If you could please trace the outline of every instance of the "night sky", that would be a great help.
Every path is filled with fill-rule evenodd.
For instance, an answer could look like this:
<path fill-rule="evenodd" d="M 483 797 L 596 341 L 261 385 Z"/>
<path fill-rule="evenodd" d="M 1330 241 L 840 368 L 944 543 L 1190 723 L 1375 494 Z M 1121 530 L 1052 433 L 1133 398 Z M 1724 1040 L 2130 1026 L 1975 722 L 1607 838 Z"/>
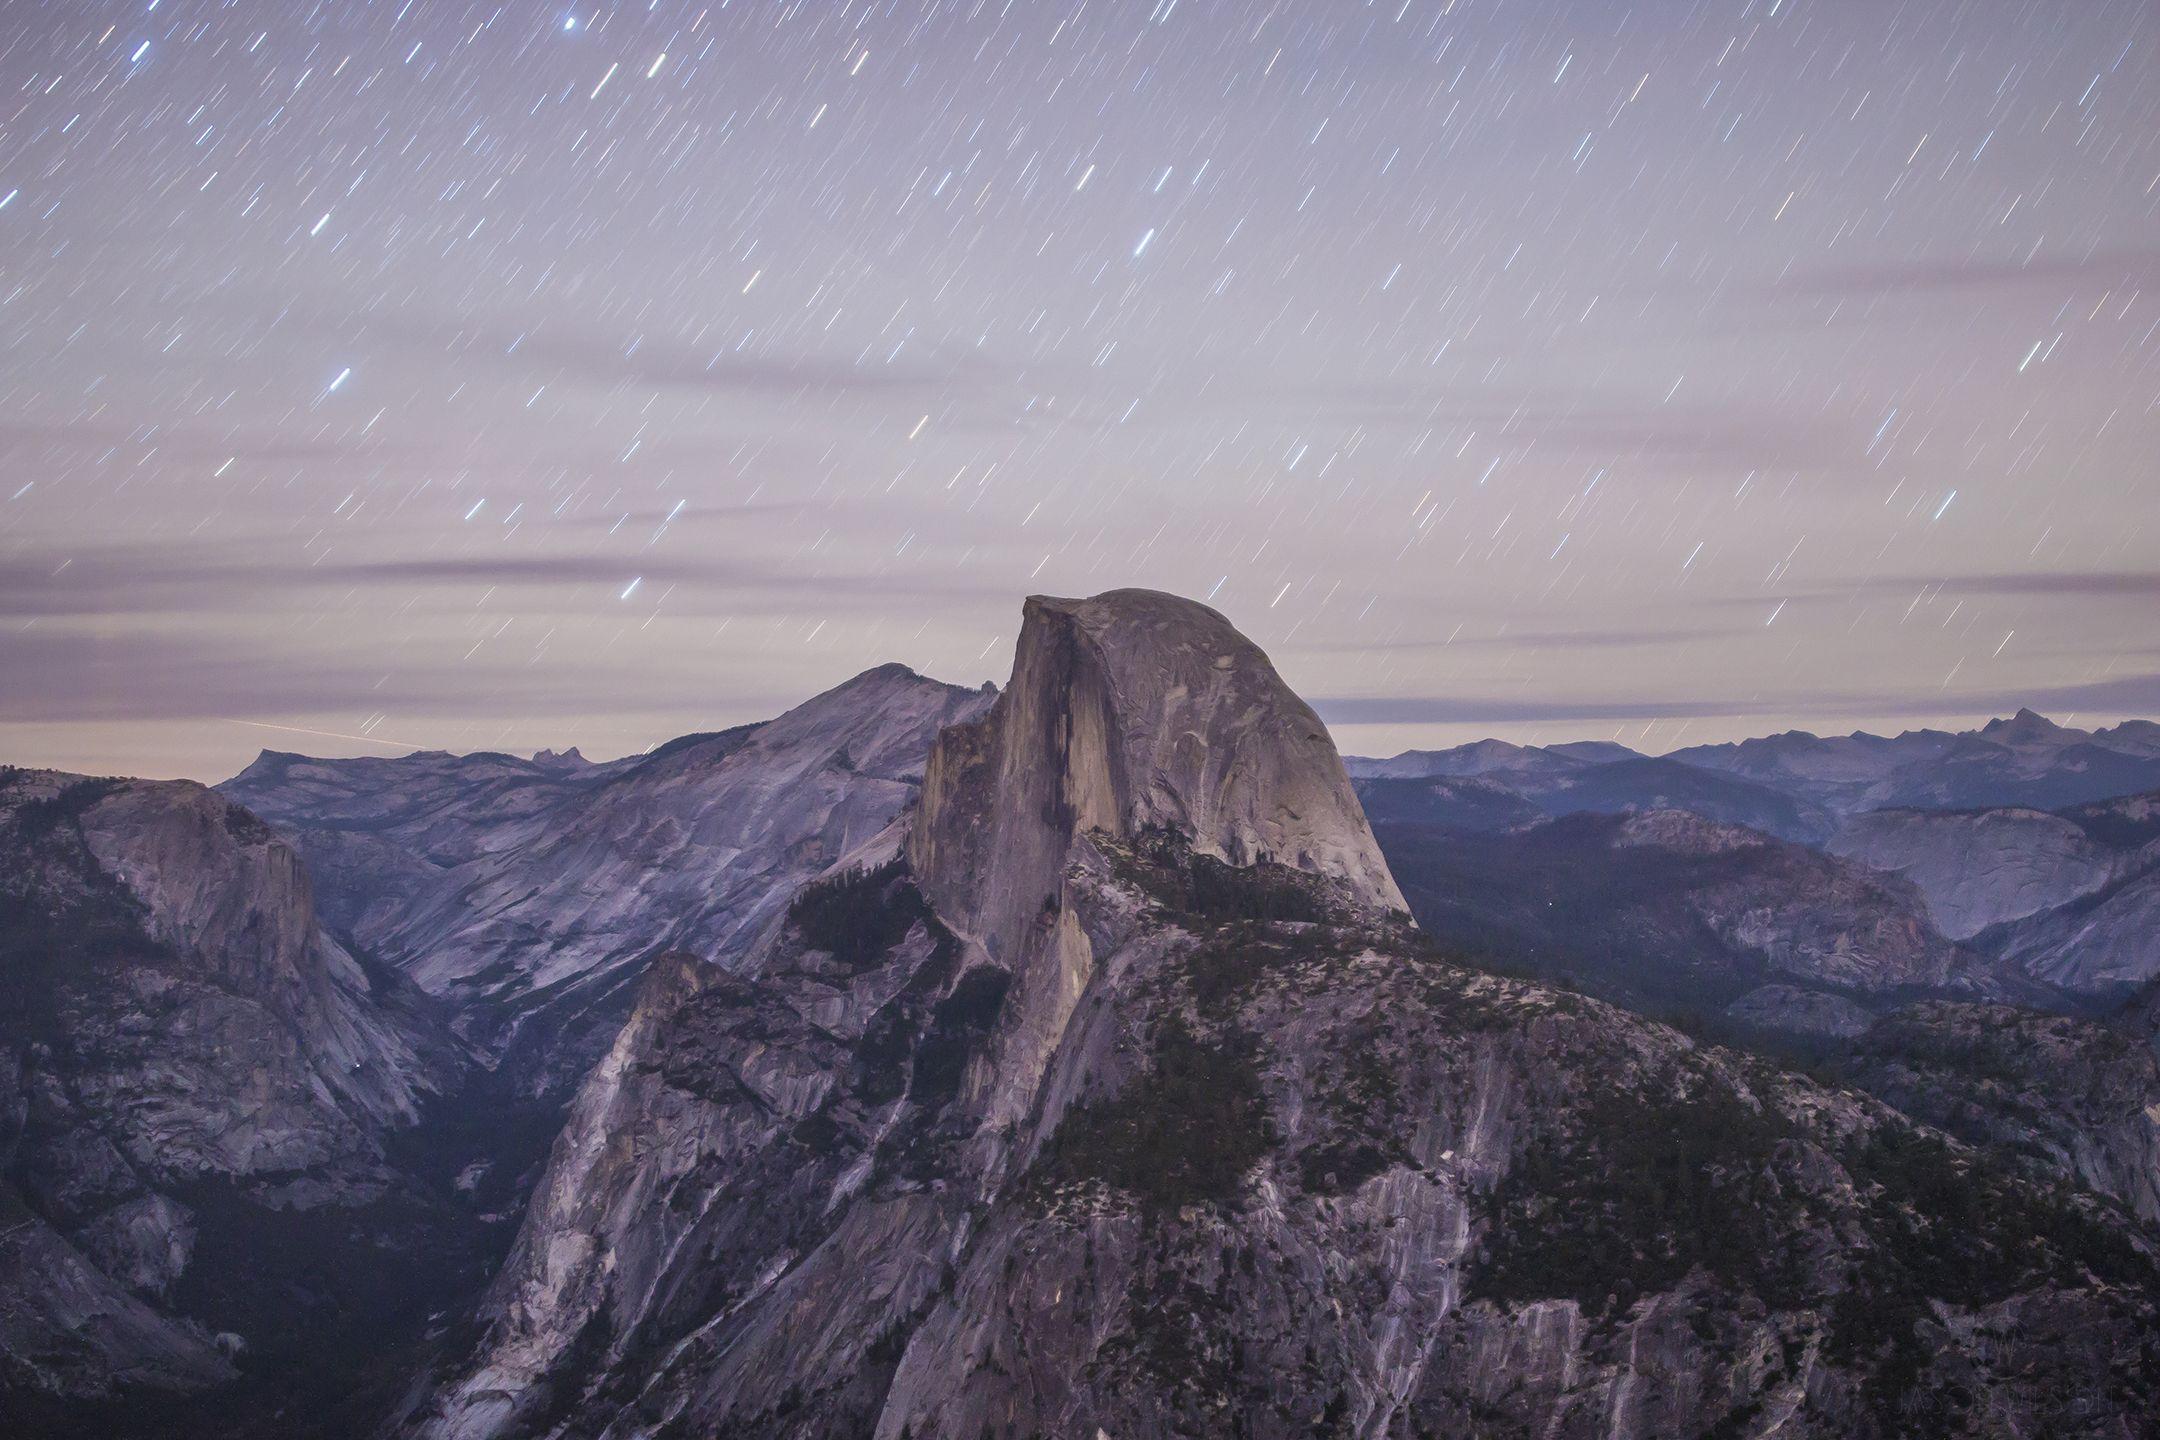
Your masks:
<path fill-rule="evenodd" d="M 2028 704 L 2086 724 L 2160 711 L 2160 9 L 2148 0 L 1233 0 L 737 0 L 562 5 L 424 0 L 164 0 L 117 5 L 5 0 L 0 47 L 0 761 L 219 779 L 265 745 L 327 754 L 580 745 L 600 756 L 769 714 L 887 659 L 970 685 L 1006 673 L 1022 595 L 1149 585 L 1208 599 L 1257 640 L 1358 753 L 1470 740 L 1615 737 L 1648 750 L 1769 731 L 1970 721 Z"/>

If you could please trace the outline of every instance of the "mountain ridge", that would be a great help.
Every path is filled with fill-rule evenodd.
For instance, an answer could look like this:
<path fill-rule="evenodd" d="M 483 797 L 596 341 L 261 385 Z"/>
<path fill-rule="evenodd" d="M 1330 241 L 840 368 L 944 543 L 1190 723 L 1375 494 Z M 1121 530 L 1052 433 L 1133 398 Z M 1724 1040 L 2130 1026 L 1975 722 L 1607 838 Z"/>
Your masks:
<path fill-rule="evenodd" d="M 359 1155 L 389 1190 L 449 1205 L 435 1231 L 406 1231 L 415 1256 L 507 1214 L 518 1233 L 466 1322 L 472 1249 L 442 1251 L 444 1321 L 420 1347 L 389 1429 L 434 1440 L 709 1433 L 894 1440 L 1023 1426 L 1124 1439 L 1217 1431 L 1230 1415 L 1250 1434 L 1726 1433 L 1760 1421 L 1799 1436 L 2056 1428 L 2126 1436 L 2160 1398 L 2160 1272 L 2155 1272 L 2152 994 L 2109 1016 L 2016 1011 L 2067 942 L 2049 926 L 2111 926 L 2109 986 L 2144 974 L 2135 875 L 1947 941 L 1928 907 L 1958 904 L 1958 866 L 1875 864 L 1798 844 L 1919 813 L 1959 838 L 1999 812 L 1849 810 L 1854 747 L 1830 746 L 1833 793 L 1604 746 L 1478 747 L 1443 774 L 1353 780 L 1317 717 L 1219 612 L 1155 591 L 1027 600 L 1010 684 L 965 691 L 882 665 L 765 723 L 691 735 L 614 762 L 555 752 L 319 762 L 275 751 L 184 806 L 318 895 L 322 921 L 234 927 L 236 882 L 199 883 L 152 828 L 92 824 L 82 863 L 144 895 L 145 937 L 211 923 L 220 939 L 188 964 L 242 976 L 263 935 L 351 951 L 370 1026 L 412 1010 L 467 1079 L 366 1111 Z M 1535 917 L 1562 900 L 1603 914 L 1614 954 L 1698 964 L 1673 993 L 1815 1046 L 1828 1084 L 1556 986 L 1501 975 L 1411 925 L 1404 834 L 1428 831 L 1515 874 L 1537 850 L 1559 889 L 1533 904 L 1493 874 L 1450 882 L 1459 896 Z M 110 1225 L 47 1188 L 8 1252 L 60 1275 L 59 1305 L 0 1284 L 0 1357 L 108 1315 L 79 1383 L 134 1390 L 123 1349 L 163 1366 L 209 1434 L 235 1365 L 182 1296 L 167 1356 L 156 1266 L 190 1220 L 153 1197 Z M 1996 736 L 1926 738 L 1936 795 L 2056 781 L 2085 741 L 2015 716 Z M 2160 844 L 2150 795 L 2061 806 L 2044 823 L 2069 847 L 2120 858 Z M 228 1269 L 255 1231 L 187 1193 L 205 1232 L 188 1275 Z M 474 1132 L 568 1105 L 538 1170 Z M 329 1430 L 374 1429 L 382 1408 L 340 1358 L 317 1357 L 345 1390 Z M 49 1146 L 49 1118 L 16 1136 L 0 1102 L 0 1158 Z M 337 1215 L 354 1191 L 325 1171 L 315 1211 Z"/>
<path fill-rule="evenodd" d="M 1307 813 L 1263 844 L 1276 786 L 1325 798 L 1350 792 L 1332 749 L 1297 739 L 1303 706 L 1228 792 L 1199 785 L 1237 733 L 1234 714 L 1134 692 L 1125 669 L 1090 653 L 1089 634 L 1162 625 L 1206 637 L 1221 618 L 1187 603 L 1113 592 L 1093 617 L 1031 604 L 1012 682 L 989 713 L 943 732 L 909 834 L 880 865 L 827 873 L 735 968 L 679 959 L 651 971 L 633 1024 L 579 1096 L 514 1257 L 481 1310 L 481 1335 L 402 1424 L 428 1438 L 731 1432 L 794 1437 L 978 1435 L 1002 1426 L 1131 1438 L 1219 1432 L 1230 1414 L 1249 1435 L 1465 1433 L 1475 1427 L 1636 1437 L 1773 1421 L 1797 1434 L 1890 1435 L 1917 1413 L 1947 1432 L 1982 1434 L 1989 1416 L 2060 1425 L 2096 1395 L 2119 1432 L 2155 1398 L 2122 1381 L 2160 1353 L 2148 1253 L 2091 1201 L 2060 1199 L 1863 1096 L 1823 1088 L 1598 1002 L 1460 967 L 1422 945 L 1364 865 L 1365 841 Z M 1140 666 L 1175 691 L 1215 647 L 1193 643 Z M 1962 1229 L 1912 1174 L 1985 1200 Z M 1653 1200 L 1629 1188 L 1637 1173 L 1671 1174 L 1684 1193 Z M 1913 1226 L 1963 1258 L 1937 1266 Z M 1171 716 L 1206 714 L 1189 744 Z"/>
<path fill-rule="evenodd" d="M 1799 729 L 1730 743 L 1684 747 L 1652 758 L 1603 741 L 1587 754 L 1580 744 L 1538 748 L 1489 739 L 1441 751 L 1408 751 L 1387 760 L 1348 756 L 1346 766 L 1357 781 L 1475 776 L 1502 780 L 1537 801 L 1605 766 L 1653 760 L 1762 786 L 1837 818 L 1884 808 L 1997 808 L 2014 804 L 2050 810 L 2160 788 L 2160 724 L 2133 720 L 2093 732 L 2061 726 L 2027 708 L 1969 731 L 1910 730 L 1891 737 L 1860 731 L 1825 738 Z M 1789 838 L 1820 840 L 1830 827 L 1818 823 L 1812 836 L 1786 829 Z"/>
<path fill-rule="evenodd" d="M 932 738 L 946 723 L 991 703 L 985 694 L 924 679 L 902 665 L 877 666 L 762 724 L 680 738 L 639 757 L 566 769 L 506 757 L 433 755 L 337 762 L 259 762 L 221 788 L 288 834 L 317 868 L 345 878 L 333 888 L 339 920 L 361 941 L 461 1012 L 461 1030 L 524 1089 L 565 1096 L 606 1048 L 627 1012 L 644 963 L 666 949 L 729 954 L 773 920 L 789 889 L 884 828 L 915 793 Z"/>

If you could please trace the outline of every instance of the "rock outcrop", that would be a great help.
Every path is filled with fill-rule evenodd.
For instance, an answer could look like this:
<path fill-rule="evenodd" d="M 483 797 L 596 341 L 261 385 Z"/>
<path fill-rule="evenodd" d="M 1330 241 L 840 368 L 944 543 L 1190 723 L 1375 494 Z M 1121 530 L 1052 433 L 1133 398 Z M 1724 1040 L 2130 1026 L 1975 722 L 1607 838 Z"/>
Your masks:
<path fill-rule="evenodd" d="M 1880 1022 L 1858 1039 L 1843 1064 L 1853 1080 L 1908 1114 L 1976 1144 L 1997 1146 L 2042 1169 L 2115 1199 L 2148 1223 L 2160 1225 L 2160 1054 L 2128 1025 L 1993 1006 L 1935 1002 L 1911 1007 Z"/>
<path fill-rule="evenodd" d="M 1835 852 L 1912 881 L 1926 895 L 1930 914 L 1946 932 L 1997 958 L 1997 970 L 2059 993 L 2070 1007 L 2107 1008 L 2160 972 L 2160 794 L 2147 793 L 2044 812 L 2018 808 L 1945 812 L 1885 811 L 1854 817 L 1830 846 Z"/>
<path fill-rule="evenodd" d="M 1099 836 L 1126 843 L 1170 835 L 1195 855 L 1235 867 L 1274 864 L 1319 877 L 1342 904 L 1377 917 L 1406 909 L 1324 726 L 1281 680 L 1262 652 L 1212 609 L 1156 592 L 1125 590 L 1082 601 L 1032 597 L 1026 603 L 1011 683 L 982 720 L 944 732 L 933 751 L 908 845 L 909 867 L 943 923 L 1013 976 L 1014 989 L 999 1036 L 989 1116 L 997 1127 L 1017 1126 L 1034 1103 L 1036 1087 L 1094 973 L 1098 953 L 1066 891 L 1066 876 Z"/>
<path fill-rule="evenodd" d="M 2119 1001 L 2160 975 L 2160 864 L 2149 858 L 2149 868 L 2092 896 L 1989 933 L 1979 941 L 2020 972 L 2101 1004 Z"/>
<path fill-rule="evenodd" d="M 1317 718 L 1220 614 L 1172 596 L 1127 591 L 1029 603 L 1008 689 L 966 692 L 884 666 L 775 720 L 596 765 L 575 752 L 345 762 L 267 755 L 224 790 L 0 771 L 0 1407 L 27 1434 L 373 1433 L 432 1315 L 440 1321 L 389 1428 L 438 1440 L 749 1434 L 780 1437 L 1323 1435 L 2143 1435 L 2160 1409 L 2160 965 L 2152 961 L 2160 810 L 2148 795 L 2040 812 L 1863 815 L 1835 856 L 1787 840 L 1889 799 L 2102 792 L 2160 757 L 2144 729 L 2075 733 L 2028 715 L 1971 736 L 1797 738 L 1656 761 L 1607 745 L 1475 748 L 1398 760 L 1358 794 Z M 1828 1087 L 1503 966 L 1555 977 L 1726 1036 L 1806 1049 L 1872 1093 Z M 506 1215 L 519 1233 L 467 1325 L 468 1303 Z M 536 1183 L 525 1138 L 575 1092 Z M 2094 1015 L 2040 1016 L 2004 997 L 2075 1001 Z"/>
<path fill-rule="evenodd" d="M 1976 812 L 1876 811 L 1853 818 L 1828 844 L 1831 852 L 1909 879 L 1920 889 L 1936 927 L 1949 938 L 1967 940 L 1992 926 L 2042 913 L 2099 891 L 2123 874 L 2129 858 L 2093 838 L 2083 827 L 2062 816 L 2023 808 Z"/>
<path fill-rule="evenodd" d="M 68 1397 L 112 1398 L 142 1388 L 187 1389 L 232 1379 L 237 1349 L 276 1353 L 301 1336 L 355 1317 L 337 1284 L 304 1295 L 319 1264 L 428 1265 L 433 1209 L 389 1160 L 385 1147 L 456 1083 L 464 1060 L 418 992 L 358 959 L 319 926 L 300 859 L 255 817 L 199 785 L 0 772 L 0 1242 L 0 1400 L 32 1409 Z M 257 1247 L 257 1224 L 284 1237 L 274 1253 Z"/>
<path fill-rule="evenodd" d="M 1721 1018 L 1739 1027 L 1739 1036 L 1766 1035 L 1793 1037 L 1811 1041 L 1848 1039 L 1866 1032 L 1875 1022 L 1876 1014 L 1860 1002 L 1838 993 L 1773 982 L 1750 990 L 1724 1007 Z"/>

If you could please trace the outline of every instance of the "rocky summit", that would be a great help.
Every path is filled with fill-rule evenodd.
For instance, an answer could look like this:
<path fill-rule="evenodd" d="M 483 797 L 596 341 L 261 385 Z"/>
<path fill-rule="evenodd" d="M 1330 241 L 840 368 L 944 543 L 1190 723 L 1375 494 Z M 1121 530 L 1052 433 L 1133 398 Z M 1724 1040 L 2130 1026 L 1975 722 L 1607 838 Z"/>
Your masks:
<path fill-rule="evenodd" d="M 1179 597 L 1132 590 L 1027 602 L 1009 684 L 964 691 L 885 665 L 771 720 L 596 764 L 573 752 L 332 761 L 269 753 L 221 789 L 0 771 L 0 1407 L 22 1434 L 532 1440 L 1295 1437 L 2148 1436 L 2160 1430 L 2160 983 L 2145 916 L 2159 832 L 2151 794 L 2030 806 L 2099 746 L 2138 762 L 2142 731 L 2079 733 L 2027 718 L 1973 736 L 1779 743 L 1666 760 L 1597 745 L 1414 754 L 1352 778 L 1321 722 L 1222 615 Z M 1911 799 L 2001 783 L 2017 804 L 1949 812 Z"/>

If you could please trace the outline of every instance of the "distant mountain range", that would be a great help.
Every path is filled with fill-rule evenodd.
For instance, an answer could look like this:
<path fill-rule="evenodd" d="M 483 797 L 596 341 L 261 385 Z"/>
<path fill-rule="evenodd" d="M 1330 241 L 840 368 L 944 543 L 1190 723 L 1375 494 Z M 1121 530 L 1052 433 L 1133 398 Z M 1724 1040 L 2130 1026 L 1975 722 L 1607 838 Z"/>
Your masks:
<path fill-rule="evenodd" d="M 1967 809 L 2010 807 L 2053 809 L 2160 788 L 2160 724 L 2139 719 L 2093 732 L 2060 726 L 2028 709 L 1970 732 L 1909 731 L 1890 738 L 1861 733 L 1825 738 L 1797 731 L 1724 745 L 1696 746 L 1651 758 L 1606 741 L 1531 748 L 1491 739 L 1443 751 L 1410 751 L 1388 759 L 1345 758 L 1347 771 L 1359 781 L 1484 780 L 1506 787 L 1546 814 L 1681 808 L 1799 840 L 1821 841 L 1852 813 L 1894 808 Z"/>
<path fill-rule="evenodd" d="M 1475 747 L 1347 763 L 1260 651 L 1206 606 L 1146 591 L 1027 603 L 1009 687 L 966 691 L 886 665 L 773 719 L 596 766 L 574 752 L 329 761 L 271 752 L 220 788 L 0 769 L 0 1407 L 9 1435 L 470 1440 L 671 1437 L 1185 1436 L 2143 1434 L 2160 1396 L 2160 726 L 2078 733 L 2025 714 L 1967 735 L 1783 737 L 1649 758 L 1610 744 Z"/>
<path fill-rule="evenodd" d="M 1488 740 L 1450 750 L 1344 762 L 1407 890 L 1458 910 L 1473 905 L 1518 924 L 1537 912 L 1510 888 L 1527 884 L 1565 851 L 1568 880 L 1580 886 L 1594 862 L 1643 848 L 1597 838 L 1612 831 L 1545 824 L 1559 817 L 1677 812 L 1756 834 L 1718 842 L 1723 870 L 1758 861 L 1741 892 L 1754 905 L 1774 890 L 1771 838 L 1825 852 L 1808 865 L 1856 865 L 1887 896 L 1909 883 L 1912 924 L 1978 957 L 1961 967 L 1981 988 L 2008 995 L 2032 986 L 2055 988 L 2065 1004 L 2115 1001 L 2160 974 L 2160 946 L 2152 938 L 2160 910 L 2160 827 L 2152 796 L 2160 790 L 2160 725 L 2137 720 L 2094 732 L 2063 727 L 2028 710 L 1962 734 L 1927 731 L 1823 739 L 1798 732 L 1650 758 L 1608 744 L 1538 748 Z M 1639 884 L 1597 912 L 1607 924 L 1632 907 L 1669 901 L 1680 892 L 1671 878 Z M 1839 896 L 1832 913 L 1850 911 L 1853 885 L 1819 876 L 1799 893 Z M 1525 943 L 1526 935 L 1483 935 L 1487 943 Z M 1647 973 L 1636 965 L 1630 983 L 1639 992 Z M 1490 873 L 1473 886 L 1463 866 Z"/>

